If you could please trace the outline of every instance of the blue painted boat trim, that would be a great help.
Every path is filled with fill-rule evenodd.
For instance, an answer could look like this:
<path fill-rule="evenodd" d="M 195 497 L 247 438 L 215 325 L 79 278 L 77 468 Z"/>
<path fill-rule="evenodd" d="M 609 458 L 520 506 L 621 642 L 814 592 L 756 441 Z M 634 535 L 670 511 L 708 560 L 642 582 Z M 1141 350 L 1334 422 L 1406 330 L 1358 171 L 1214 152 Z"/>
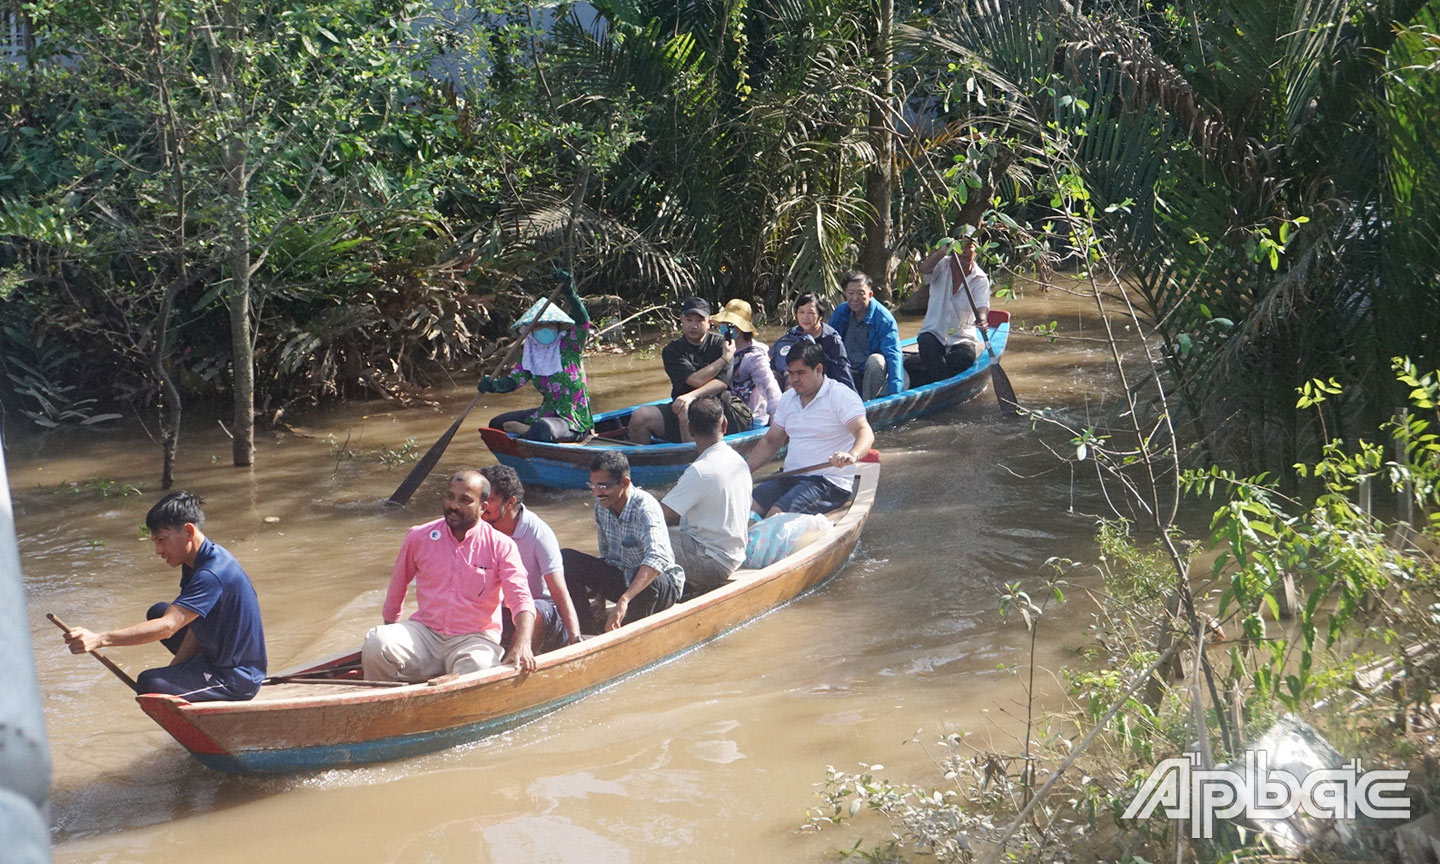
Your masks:
<path fill-rule="evenodd" d="M 955 387 L 984 373 L 992 367 L 989 353 L 982 350 L 974 364 L 960 375 L 866 402 L 867 414 L 891 410 L 898 406 L 913 403 L 887 418 L 876 429 L 890 428 L 945 407 L 928 404 L 930 395 L 943 388 Z M 496 453 L 499 462 L 514 469 L 524 484 L 573 489 L 584 488 L 589 474 L 572 463 L 538 457 L 524 458 L 513 455 Z M 663 486 L 676 482 L 689 461 L 662 465 L 631 464 L 631 477 L 640 486 Z M 629 455 L 639 451 L 651 454 L 694 448 L 692 444 L 664 443 L 607 448 Z M 1008 321 L 991 331 L 991 344 L 997 359 L 1005 351 L 1010 325 Z M 725 441 L 733 446 L 764 435 L 766 430 L 761 428 L 726 436 Z M 609 419 L 626 417 L 638 405 L 594 415 L 597 424 Z M 572 444 L 554 446 L 584 448 L 589 452 L 600 452 L 593 446 Z M 641 404 L 658 405 L 669 403 L 668 398 Z M 914 344 L 916 339 L 902 341 L 902 348 Z"/>
<path fill-rule="evenodd" d="M 632 671 L 544 704 L 490 720 L 440 730 L 341 745 L 268 750 L 253 750 L 238 754 L 191 754 L 206 767 L 220 772 L 242 774 L 279 774 L 393 760 L 426 754 L 468 743 L 524 725 L 565 706 L 655 668 L 751 624 L 823 587 L 847 566 L 854 553 L 853 548 L 849 557 L 829 575 L 787 600 L 758 615 L 701 641 L 639 667 Z"/>

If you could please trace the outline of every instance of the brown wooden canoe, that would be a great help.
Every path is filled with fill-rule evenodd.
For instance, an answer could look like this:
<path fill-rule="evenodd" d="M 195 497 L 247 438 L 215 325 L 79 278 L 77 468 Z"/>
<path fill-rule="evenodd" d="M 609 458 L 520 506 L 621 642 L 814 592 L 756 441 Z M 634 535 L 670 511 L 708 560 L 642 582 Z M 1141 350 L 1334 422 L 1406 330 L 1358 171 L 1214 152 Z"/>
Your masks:
<path fill-rule="evenodd" d="M 728 585 L 607 634 L 538 657 L 538 669 L 523 680 L 510 665 L 435 683 L 373 688 L 316 682 L 267 684 L 253 701 L 194 703 L 169 695 L 147 694 L 136 697 L 141 708 L 209 768 L 236 773 L 281 773 L 345 764 L 382 761 L 433 751 L 484 737 L 520 725 L 722 635 L 820 585 L 836 573 L 851 556 L 874 501 L 880 465 L 859 464 L 853 502 L 818 539 L 764 570 L 740 570 Z M 276 677 L 333 674 L 340 678 L 357 672 L 325 672 L 354 664 L 359 654 L 352 652 L 299 668 Z"/>

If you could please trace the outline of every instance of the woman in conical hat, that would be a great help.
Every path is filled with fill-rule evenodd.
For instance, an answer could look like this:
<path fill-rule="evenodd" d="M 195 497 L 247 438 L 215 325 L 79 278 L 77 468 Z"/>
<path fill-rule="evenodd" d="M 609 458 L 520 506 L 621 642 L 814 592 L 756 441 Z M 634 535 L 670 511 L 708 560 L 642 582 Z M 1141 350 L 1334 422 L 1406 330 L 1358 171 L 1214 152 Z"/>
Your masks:
<path fill-rule="evenodd" d="M 492 419 L 488 425 L 527 439 L 549 442 L 566 442 L 580 440 L 590 433 L 594 424 L 588 398 L 588 385 L 583 364 L 583 346 L 591 331 L 590 318 L 568 272 L 556 271 L 556 278 L 563 280 L 567 290 L 566 300 L 570 314 L 542 298 L 530 307 L 511 327 L 516 330 L 535 322 L 524 341 L 522 357 L 510 374 L 495 378 L 484 376 L 476 387 L 481 392 L 507 393 L 514 391 L 528 378 L 541 395 L 540 407 L 507 412 Z"/>

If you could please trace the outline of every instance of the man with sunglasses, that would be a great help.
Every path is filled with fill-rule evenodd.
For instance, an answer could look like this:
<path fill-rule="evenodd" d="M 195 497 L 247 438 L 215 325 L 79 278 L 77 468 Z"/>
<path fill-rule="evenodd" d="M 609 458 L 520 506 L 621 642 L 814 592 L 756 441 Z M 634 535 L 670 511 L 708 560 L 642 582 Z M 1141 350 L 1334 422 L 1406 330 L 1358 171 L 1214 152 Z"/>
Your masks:
<path fill-rule="evenodd" d="M 580 619 L 581 632 L 590 635 L 612 630 L 673 606 L 683 593 L 685 576 L 673 553 L 661 504 L 649 493 L 632 484 L 628 459 L 621 452 L 603 451 L 591 460 L 589 486 L 595 501 L 598 557 L 569 548 L 561 550 L 567 588 Z M 615 603 L 601 625 L 592 603 L 597 599 Z"/>

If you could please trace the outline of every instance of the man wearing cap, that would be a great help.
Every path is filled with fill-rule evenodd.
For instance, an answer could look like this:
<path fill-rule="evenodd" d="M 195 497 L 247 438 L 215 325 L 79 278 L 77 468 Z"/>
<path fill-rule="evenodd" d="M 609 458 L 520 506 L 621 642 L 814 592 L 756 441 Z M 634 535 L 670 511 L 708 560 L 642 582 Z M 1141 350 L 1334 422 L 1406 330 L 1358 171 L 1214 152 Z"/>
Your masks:
<path fill-rule="evenodd" d="M 540 407 L 503 413 L 490 420 L 489 426 L 532 440 L 548 442 L 566 442 L 579 440 L 589 434 L 594 424 L 587 393 L 588 385 L 583 365 L 583 347 L 591 327 L 589 315 L 568 272 L 558 270 L 555 278 L 562 279 L 567 291 L 566 301 L 571 314 L 541 298 L 511 328 L 517 330 L 535 322 L 525 338 L 522 357 L 510 374 L 500 377 L 483 376 L 477 386 L 480 393 L 510 393 L 529 378 L 541 395 Z"/>
<path fill-rule="evenodd" d="M 780 400 L 781 391 L 769 364 L 768 346 L 754 339 L 755 331 L 749 302 L 736 298 L 726 303 L 721 312 L 712 317 L 712 324 L 717 325 L 721 337 L 735 342 L 730 392 L 751 409 L 753 427 L 769 425 Z"/>
<path fill-rule="evenodd" d="M 681 335 L 662 350 L 664 369 L 671 382 L 671 403 L 658 406 L 650 405 L 637 407 L 630 418 L 628 432 L 631 443 L 650 444 L 653 437 L 669 442 L 692 441 L 688 428 L 688 407 L 697 399 L 710 395 L 720 397 L 729 429 L 740 431 L 750 429 L 751 415 L 749 406 L 731 396 L 729 389 L 733 374 L 735 343 L 709 331 L 711 307 L 708 301 L 693 296 L 683 301 L 680 318 Z"/>
<path fill-rule="evenodd" d="M 864 400 L 896 394 L 904 390 L 903 365 L 897 323 L 892 313 L 873 296 L 873 286 L 870 277 L 862 272 L 854 271 L 846 274 L 842 281 L 846 302 L 837 308 L 829 323 L 843 340 L 854 380 L 860 383 L 859 393 Z"/>

